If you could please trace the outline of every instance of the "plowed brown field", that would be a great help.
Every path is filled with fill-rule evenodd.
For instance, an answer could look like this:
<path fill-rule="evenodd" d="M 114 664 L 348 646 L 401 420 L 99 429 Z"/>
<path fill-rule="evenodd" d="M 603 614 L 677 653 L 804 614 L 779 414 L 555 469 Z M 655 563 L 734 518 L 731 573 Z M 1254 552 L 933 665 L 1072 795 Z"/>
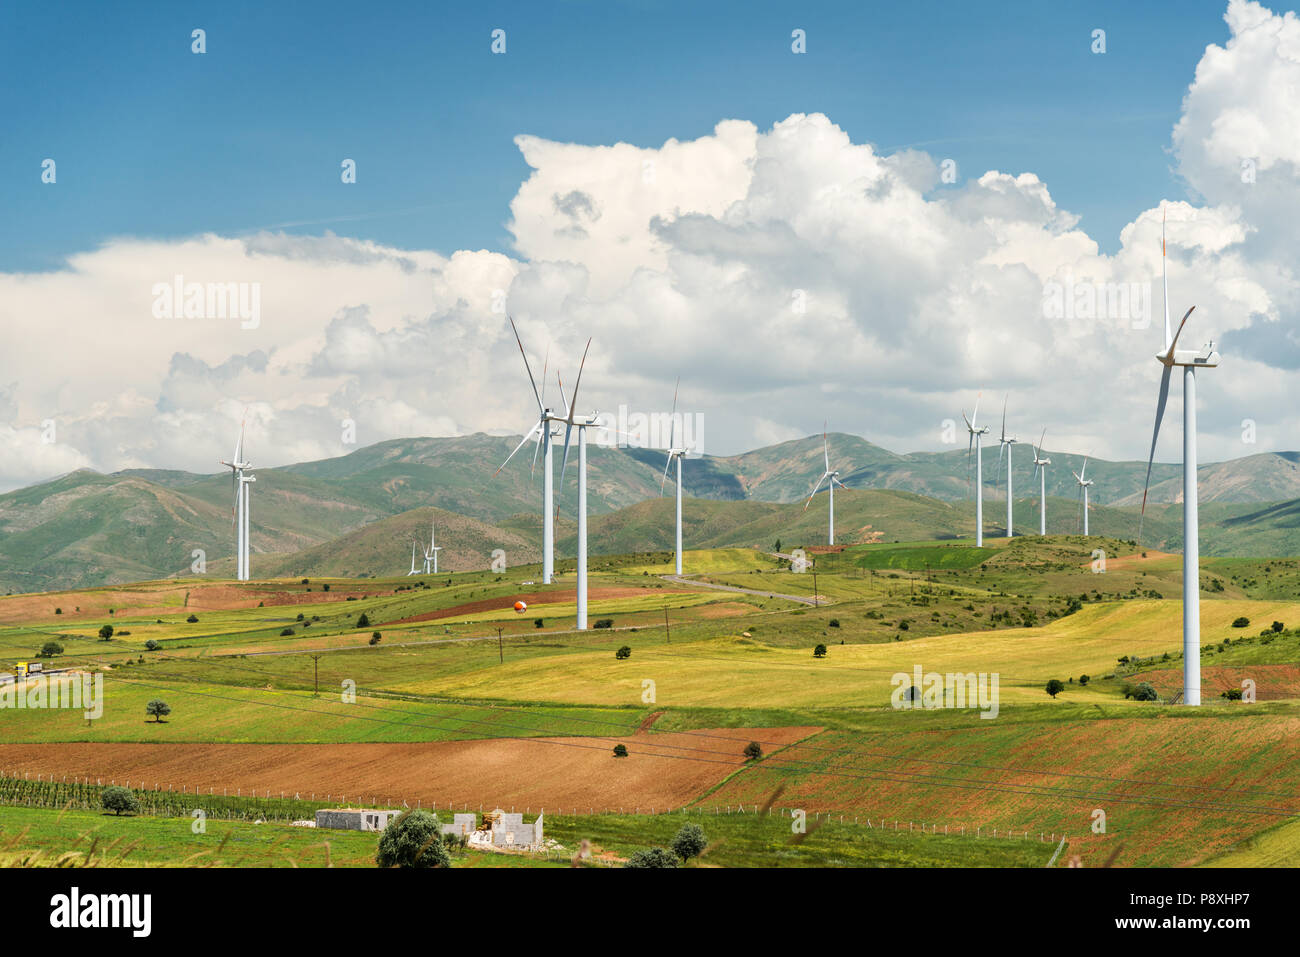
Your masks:
<path fill-rule="evenodd" d="M 624 738 L 560 738 L 502 739 L 406 744 L 305 744 L 301 745 L 73 743 L 46 745 L 0 744 L 0 771 L 88 778 L 140 786 L 235 793 L 266 792 L 367 803 L 400 802 L 430 806 L 466 805 L 589 810 L 677 807 L 697 797 L 744 764 L 742 749 L 753 738 L 776 744 L 791 744 L 819 731 L 816 727 L 725 729 L 677 733 L 643 733 Z M 612 747 L 621 740 L 629 749 L 627 758 L 612 757 Z"/>

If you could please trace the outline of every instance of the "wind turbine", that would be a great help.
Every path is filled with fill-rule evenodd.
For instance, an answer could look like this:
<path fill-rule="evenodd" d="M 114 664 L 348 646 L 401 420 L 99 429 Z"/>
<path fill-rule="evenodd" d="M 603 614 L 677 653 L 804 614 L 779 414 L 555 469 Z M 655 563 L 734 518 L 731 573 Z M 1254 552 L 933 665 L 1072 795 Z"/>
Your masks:
<path fill-rule="evenodd" d="M 418 574 L 416 563 L 416 556 L 418 545 L 418 543 L 413 541 L 412 547 L 411 566 L 410 570 L 408 573 L 408 577 Z"/>
<path fill-rule="evenodd" d="M 1194 706 L 1200 705 L 1199 549 L 1195 368 L 1216 368 L 1221 360 L 1212 340 L 1201 350 L 1176 350 L 1177 341 L 1195 306 L 1188 308 L 1176 331 L 1171 333 L 1167 279 L 1167 256 L 1162 209 L 1162 277 L 1164 308 L 1164 351 L 1155 355 L 1163 368 L 1140 519 L 1139 543 L 1157 440 L 1167 401 L 1172 371 L 1175 366 L 1183 368 L 1183 418 L 1184 444 L 1183 467 L 1184 505 L 1183 618 L 1184 703 Z"/>
<path fill-rule="evenodd" d="M 543 453 L 543 584 L 551 584 L 553 576 L 554 536 L 553 476 L 552 440 L 554 436 L 550 423 L 565 421 L 544 404 L 544 395 L 549 349 L 544 362 L 542 389 L 539 391 L 536 381 L 532 375 L 525 351 L 512 317 L 508 316 L 525 365 L 539 410 L 539 419 L 493 475 L 499 474 L 519 450 L 536 433 L 539 447 L 535 451 L 533 466 L 534 473 L 539 451 Z"/>
<path fill-rule="evenodd" d="M 1085 456 L 1081 472 L 1072 472 L 1080 491 L 1082 510 L 1082 530 L 1085 537 L 1089 535 L 1089 489 L 1095 481 L 1085 479 L 1088 456 Z"/>
<path fill-rule="evenodd" d="M 577 630 L 586 630 L 588 618 L 587 585 L 587 466 L 586 433 L 587 428 L 598 425 L 598 416 L 594 413 L 588 417 L 578 418 L 575 414 L 577 395 L 586 356 L 591 342 L 590 337 L 586 344 L 571 398 L 565 401 L 561 379 L 556 374 L 562 402 L 566 404 L 565 423 L 565 436 L 560 480 L 562 485 L 568 457 L 572 430 L 576 427 L 579 433 L 578 440 L 579 457 L 578 476 L 578 527 L 576 579 Z"/>
<path fill-rule="evenodd" d="M 438 557 L 437 553 L 442 548 L 436 545 L 436 526 L 431 522 L 431 540 L 429 548 L 425 551 L 425 557 L 426 573 L 430 573 L 429 564 L 431 560 L 432 566 L 431 573 L 436 575 L 438 572 Z"/>
<path fill-rule="evenodd" d="M 1007 477 L 1006 492 L 1007 506 L 1006 531 L 1008 539 L 1013 537 L 1013 492 L 1011 447 L 1018 441 L 1015 436 L 1008 436 L 1006 429 L 1006 398 L 1004 398 L 1004 406 L 1002 420 L 1001 435 L 999 441 L 999 471 L 1001 470 L 1002 456 L 1005 450 L 1007 462 Z"/>
<path fill-rule="evenodd" d="M 249 523 L 250 485 L 257 479 L 249 473 L 252 464 L 244 460 L 244 446 L 245 422 L 241 421 L 240 433 L 231 462 L 223 460 L 219 463 L 231 469 L 234 498 L 232 509 L 233 521 L 236 531 L 236 556 L 237 562 L 236 579 L 241 580 L 249 580 Z"/>
<path fill-rule="evenodd" d="M 675 575 L 682 576 L 682 463 L 687 451 L 684 447 L 677 447 L 675 440 L 675 410 L 680 379 L 675 387 L 670 429 L 670 439 L 665 468 L 661 482 L 661 498 L 671 466 L 675 458 L 677 465 L 676 474 L 675 553 Z"/>
<path fill-rule="evenodd" d="M 1033 447 L 1034 451 L 1034 463 L 1035 474 L 1040 478 L 1040 536 L 1046 536 L 1046 520 L 1045 516 L 1046 504 L 1045 479 L 1046 466 L 1051 464 L 1051 459 L 1043 456 L 1043 438 L 1045 438 L 1045 426 L 1039 443 Z"/>
<path fill-rule="evenodd" d="M 848 489 L 838 478 L 840 472 L 831 469 L 829 463 L 828 440 L 824 424 L 824 452 L 825 470 L 815 485 L 805 505 L 805 512 L 824 480 L 828 482 L 829 504 L 828 517 L 828 544 L 834 546 L 834 487 L 837 483 L 841 488 Z"/>
<path fill-rule="evenodd" d="M 966 418 L 964 411 L 961 413 L 969 431 L 968 460 L 973 448 L 975 454 L 976 516 L 976 547 L 983 546 L 982 472 L 982 436 L 990 431 L 987 427 L 977 427 L 978 406 L 981 393 L 977 395 L 977 399 L 973 413 L 970 418 Z"/>

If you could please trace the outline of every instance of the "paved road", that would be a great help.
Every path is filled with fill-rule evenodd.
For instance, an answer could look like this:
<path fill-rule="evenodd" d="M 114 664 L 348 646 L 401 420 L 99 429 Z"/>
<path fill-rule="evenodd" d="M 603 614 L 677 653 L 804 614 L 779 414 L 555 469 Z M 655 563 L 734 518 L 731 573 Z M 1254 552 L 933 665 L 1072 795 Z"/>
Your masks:
<path fill-rule="evenodd" d="M 701 587 L 746 594 L 762 597 L 780 598 L 815 607 L 831 604 L 824 596 L 803 596 L 778 593 L 708 582 L 686 576 L 664 575 L 659 577 L 667 581 Z"/>

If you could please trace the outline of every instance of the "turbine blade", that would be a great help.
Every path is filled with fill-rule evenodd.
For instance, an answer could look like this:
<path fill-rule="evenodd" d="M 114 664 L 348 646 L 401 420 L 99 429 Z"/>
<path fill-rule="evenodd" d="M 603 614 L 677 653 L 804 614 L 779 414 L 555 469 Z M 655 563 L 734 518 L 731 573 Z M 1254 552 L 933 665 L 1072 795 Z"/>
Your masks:
<path fill-rule="evenodd" d="M 582 373 L 585 366 L 585 361 L 592 340 L 589 338 L 584 351 L 579 370 L 575 383 L 569 409 L 568 421 L 570 425 L 573 425 L 578 393 Z"/>
<path fill-rule="evenodd" d="M 1196 307 L 1193 306 L 1188 309 L 1180 323 L 1166 354 L 1166 359 L 1172 359 L 1179 336 L 1180 337 L 1186 322 Z"/>
<path fill-rule="evenodd" d="M 1166 210 L 1162 202 L 1162 235 L 1161 239 L 1162 259 L 1162 276 L 1164 323 L 1164 343 L 1167 353 L 1172 347 L 1172 341 L 1169 308 L 1169 302 L 1167 278 L 1167 249 L 1165 235 L 1167 215 Z"/>
<path fill-rule="evenodd" d="M 972 416 L 971 420 L 972 428 L 977 421 L 979 403 L 982 396 L 982 391 L 977 394 L 977 399 Z"/>
<path fill-rule="evenodd" d="M 828 477 L 824 473 L 818 480 L 813 489 L 805 505 L 805 511 L 819 489 L 823 481 Z"/>
<path fill-rule="evenodd" d="M 570 446 L 570 438 L 573 427 L 572 420 L 566 425 L 561 473 L 560 480 L 560 486 L 563 487 L 563 482 Z"/>
<path fill-rule="evenodd" d="M 669 449 L 675 448 L 675 426 L 676 422 L 675 415 L 675 409 L 676 407 L 680 382 L 680 377 L 678 377 L 674 392 L 672 411 L 670 415 L 670 438 Z"/>
<path fill-rule="evenodd" d="M 1004 397 L 1004 405 L 1002 417 L 1001 435 L 1001 439 L 1005 441 L 1006 435 L 1005 427 L 1006 423 L 1006 418 L 1007 400 L 1008 396 Z"/>
<path fill-rule="evenodd" d="M 667 457 L 665 467 L 661 481 L 661 498 L 666 486 L 666 481 L 673 457 L 670 451 Z"/>
<path fill-rule="evenodd" d="M 535 425 L 523 438 L 498 469 L 493 473 L 493 477 L 500 473 L 508 463 L 525 443 L 530 439 L 533 433 L 539 427 Z"/>
<path fill-rule="evenodd" d="M 530 470 L 530 476 L 535 476 L 535 471 L 538 458 L 545 434 L 544 430 L 549 428 L 549 422 L 542 421 L 538 423 L 541 425 L 543 431 L 538 431 L 538 436 L 534 456 Z"/>
<path fill-rule="evenodd" d="M 1173 366 L 1166 365 L 1163 369 L 1153 432 L 1153 436 L 1146 475 L 1140 518 L 1138 542 L 1140 546 L 1151 473 L 1158 437 L 1167 402 Z"/>
<path fill-rule="evenodd" d="M 531 372 L 531 368 L 528 362 L 526 354 L 516 326 L 512 317 L 508 315 L 509 320 L 523 358 L 528 376 L 540 411 L 544 408 L 541 397 L 537 387 L 536 382 Z"/>
<path fill-rule="evenodd" d="M 824 430 L 823 434 L 824 442 L 824 451 L 825 467 L 827 472 L 830 472 L 828 448 L 828 441 L 826 427 L 828 423 L 824 421 Z"/>

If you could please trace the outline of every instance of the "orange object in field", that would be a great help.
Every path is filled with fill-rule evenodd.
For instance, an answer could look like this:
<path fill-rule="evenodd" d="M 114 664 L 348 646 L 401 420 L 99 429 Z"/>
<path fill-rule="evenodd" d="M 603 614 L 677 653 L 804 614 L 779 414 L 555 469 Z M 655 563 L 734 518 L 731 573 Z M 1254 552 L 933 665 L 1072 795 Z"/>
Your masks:
<path fill-rule="evenodd" d="M 517 613 L 521 613 L 527 609 L 527 604 L 522 601 L 516 601 L 514 604 L 514 609 Z"/>

